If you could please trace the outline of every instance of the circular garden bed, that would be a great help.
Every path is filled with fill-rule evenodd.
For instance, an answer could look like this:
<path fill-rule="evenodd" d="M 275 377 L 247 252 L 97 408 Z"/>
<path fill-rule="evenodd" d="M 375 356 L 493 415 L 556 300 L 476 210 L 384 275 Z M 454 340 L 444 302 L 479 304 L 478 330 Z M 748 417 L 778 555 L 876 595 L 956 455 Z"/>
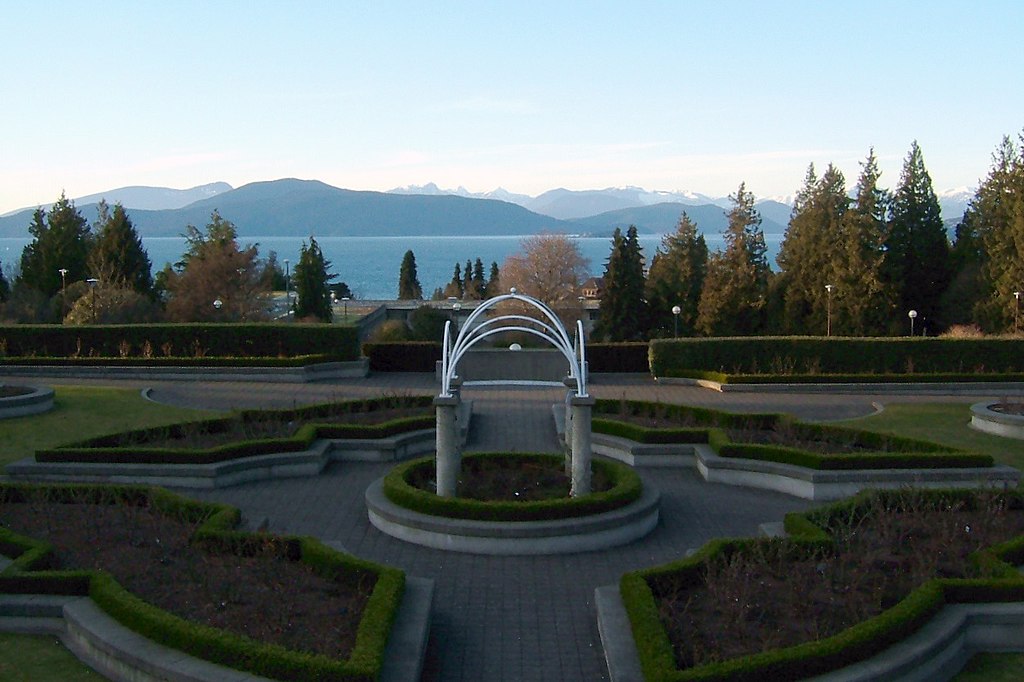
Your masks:
<path fill-rule="evenodd" d="M 424 458 L 401 464 L 369 487 L 366 497 L 371 523 L 387 534 L 416 544 L 457 551 L 490 554 L 546 554 L 601 549 L 629 542 L 644 536 L 657 525 L 659 494 L 648 486 L 643 486 L 638 475 L 628 466 L 605 460 L 593 460 L 593 493 L 576 498 L 568 497 L 569 479 L 563 472 L 564 458 L 560 455 L 516 453 L 480 453 L 463 457 L 458 497 L 444 498 L 433 493 L 434 458 Z"/>
<path fill-rule="evenodd" d="M 52 388 L 21 385 L 12 385 L 0 384 L 0 419 L 24 416 L 42 413 L 51 410 L 54 405 L 54 392 Z"/>

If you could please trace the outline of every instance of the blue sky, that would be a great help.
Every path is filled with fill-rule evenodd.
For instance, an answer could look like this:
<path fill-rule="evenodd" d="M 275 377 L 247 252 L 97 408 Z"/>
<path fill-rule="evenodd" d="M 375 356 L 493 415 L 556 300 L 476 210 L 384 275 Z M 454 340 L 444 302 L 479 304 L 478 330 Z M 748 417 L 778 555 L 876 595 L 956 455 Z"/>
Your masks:
<path fill-rule="evenodd" d="M 0 8 L 0 102 L 0 212 L 54 201 L 62 190 L 73 197 L 126 185 L 186 187 L 217 181 L 240 184 L 284 177 L 313 178 L 346 188 L 380 190 L 429 182 L 483 192 L 498 187 L 532 195 L 556 187 L 587 189 L 632 185 L 654 190 L 689 190 L 719 196 L 733 192 L 742 180 L 760 198 L 794 193 L 809 163 L 838 165 L 852 186 L 870 146 L 876 148 L 886 186 L 893 187 L 911 142 L 918 139 L 937 190 L 973 185 L 987 173 L 992 153 L 1002 136 L 1024 130 L 1024 2 L 872 2 L 550 2 L 5 2 Z"/>

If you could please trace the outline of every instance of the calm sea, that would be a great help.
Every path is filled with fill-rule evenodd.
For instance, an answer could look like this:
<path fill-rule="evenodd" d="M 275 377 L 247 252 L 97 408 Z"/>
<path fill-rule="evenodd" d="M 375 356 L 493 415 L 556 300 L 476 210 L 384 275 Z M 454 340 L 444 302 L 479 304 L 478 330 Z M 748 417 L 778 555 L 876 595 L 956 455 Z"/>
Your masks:
<path fill-rule="evenodd" d="M 348 284 L 358 299 L 392 299 L 396 296 L 399 269 L 405 251 L 411 249 L 415 253 L 419 280 L 426 296 L 438 287 L 443 287 L 451 280 L 455 263 L 481 258 L 488 274 L 492 260 L 500 265 L 506 258 L 520 251 L 522 236 L 498 236 L 464 237 L 444 236 L 440 237 L 325 237 L 317 239 L 326 258 L 332 263 L 331 271 Z M 243 244 L 256 243 L 263 258 L 274 250 L 280 263 L 288 259 L 293 269 L 303 243 L 303 238 L 266 236 L 241 239 Z M 147 238 L 143 240 L 155 271 L 161 269 L 164 263 L 179 261 L 185 249 L 185 239 L 176 238 Z M 590 260 L 590 272 L 594 275 L 602 275 L 610 250 L 610 238 L 575 238 L 583 255 Z M 23 249 L 32 239 L 27 238 L 0 238 L 0 259 L 5 276 L 14 271 Z M 648 262 L 662 240 L 660 235 L 646 235 L 639 238 Z M 774 266 L 782 235 L 766 235 L 769 261 Z M 713 251 L 723 247 L 722 235 L 705 235 L 709 249 Z"/>

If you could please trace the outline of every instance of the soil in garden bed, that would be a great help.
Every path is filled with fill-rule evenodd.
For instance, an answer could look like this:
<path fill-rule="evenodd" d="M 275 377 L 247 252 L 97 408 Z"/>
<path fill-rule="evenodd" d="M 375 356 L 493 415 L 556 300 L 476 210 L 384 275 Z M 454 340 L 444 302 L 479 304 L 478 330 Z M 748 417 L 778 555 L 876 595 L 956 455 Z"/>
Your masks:
<path fill-rule="evenodd" d="M 569 498 L 572 478 L 566 475 L 560 462 L 526 457 L 503 458 L 493 457 L 470 457 L 462 460 L 457 490 L 457 497 L 481 501 L 502 501 L 523 502 Z M 409 483 L 414 487 L 434 493 L 434 471 L 432 467 L 422 467 L 414 473 Z M 599 470 L 594 470 L 592 478 L 592 492 L 602 492 L 612 488 L 612 482 Z"/>
<path fill-rule="evenodd" d="M 269 554 L 253 557 L 204 552 L 188 543 L 195 526 L 144 506 L 58 503 L 42 500 L 25 503 L 0 503 L 0 524 L 17 532 L 53 544 L 61 569 L 99 569 L 110 573 L 125 589 L 147 602 L 187 620 L 221 629 L 265 643 L 273 643 L 295 650 L 321 654 L 337 659 L 347 659 L 354 644 L 359 620 L 373 586 L 373 577 L 359 581 L 329 580 L 317 575 L 307 565 Z"/>
<path fill-rule="evenodd" d="M 877 500 L 862 519 L 832 528 L 836 550 L 803 557 L 786 541 L 761 541 L 752 550 L 713 559 L 696 585 L 674 574 L 650 579 L 662 621 L 669 635 L 679 668 L 686 668 L 826 638 L 882 612 L 907 596 L 913 589 L 934 578 L 983 577 L 967 558 L 972 552 L 1024 534 L 1024 511 L 1019 503 L 1010 504 L 1000 493 L 978 493 L 979 507 L 970 511 L 958 502 L 940 510 L 925 502 L 902 509 L 887 508 Z"/>

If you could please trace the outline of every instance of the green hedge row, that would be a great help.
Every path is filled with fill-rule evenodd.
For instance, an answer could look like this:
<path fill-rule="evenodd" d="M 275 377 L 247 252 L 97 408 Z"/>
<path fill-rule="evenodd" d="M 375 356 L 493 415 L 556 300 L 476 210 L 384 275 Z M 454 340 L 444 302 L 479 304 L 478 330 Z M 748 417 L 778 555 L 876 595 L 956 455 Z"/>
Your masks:
<path fill-rule="evenodd" d="M 369 359 L 370 371 L 389 372 L 434 372 L 436 363 L 442 360 L 442 345 L 438 342 L 391 342 L 381 343 L 364 343 L 362 349 L 363 355 Z M 648 344 L 644 343 L 606 343 L 588 344 L 585 349 L 589 372 L 649 373 Z"/>
<path fill-rule="evenodd" d="M 737 337 L 733 338 L 698 338 L 653 340 L 650 345 L 650 370 L 656 376 L 683 376 L 709 372 L 730 375 L 764 375 L 795 376 L 844 375 L 863 382 L 863 375 L 939 375 L 1024 374 L 1024 342 L 1011 338 L 962 339 L 929 337 L 904 338 L 790 337 Z"/>
<path fill-rule="evenodd" d="M 253 324 L 194 323 L 187 324 L 88 325 L 82 326 L 47 325 L 0 325 L 0 358 L 10 361 L 16 358 L 85 358 L 92 357 L 124 359 L 131 358 L 151 359 L 174 358 L 177 365 L 183 358 L 289 358 L 309 356 L 339 361 L 357 360 L 360 355 L 357 327 L 345 325 L 278 323 Z"/>
<path fill-rule="evenodd" d="M 594 407 L 595 416 L 592 421 L 592 431 L 625 438 L 643 444 L 678 444 L 708 443 L 719 456 L 777 462 L 819 470 L 836 470 L 992 467 L 995 461 L 988 455 L 962 452 L 930 442 L 831 425 L 801 423 L 785 415 L 765 414 L 738 414 L 680 405 L 671 405 L 651 402 L 600 399 Z M 778 427 L 786 430 L 796 438 L 808 440 L 831 440 L 851 447 L 864 448 L 862 452 L 829 454 L 813 452 L 786 446 L 733 442 L 723 429 L 730 428 L 763 430 Z M 665 420 L 677 420 L 706 426 L 670 428 L 651 428 L 615 419 L 615 417 L 655 417 Z"/>
<path fill-rule="evenodd" d="M 607 475 L 613 486 L 608 490 L 581 497 L 552 500 L 517 502 L 489 502 L 459 498 L 444 498 L 412 486 L 407 482 L 416 470 L 434 469 L 434 457 L 426 457 L 406 462 L 391 470 L 382 482 L 385 496 L 393 503 L 413 511 L 436 516 L 483 521 L 534 521 L 573 518 L 605 512 L 622 507 L 638 499 L 642 491 L 642 484 L 638 475 L 629 467 L 613 461 L 596 459 L 592 462 L 593 469 Z M 560 467 L 564 461 L 563 456 L 533 453 L 474 453 L 464 456 L 463 460 L 478 458 L 529 458 L 544 459 Z"/>
<path fill-rule="evenodd" d="M 370 371 L 385 372 L 434 372 L 436 365 L 442 358 L 442 344 L 438 342 L 388 342 L 374 343 L 363 343 L 362 349 L 363 355 L 368 358 Z"/>
<path fill-rule="evenodd" d="M 693 584 L 700 580 L 705 566 L 712 559 L 762 542 L 785 543 L 786 550 L 797 556 L 826 547 L 832 542 L 825 530 L 832 520 L 843 518 L 868 504 L 871 495 L 898 496 L 902 491 L 889 491 L 882 493 L 862 493 L 854 498 L 815 512 L 786 515 L 786 528 L 792 537 L 786 540 L 717 540 L 709 543 L 691 557 L 661 566 L 625 574 L 619 583 L 622 599 L 628 614 L 646 680 L 661 682 L 751 682 L 799 680 L 830 672 L 870 657 L 901 641 L 919 629 L 947 603 L 1024 601 L 1024 577 L 1014 568 L 1024 545 L 1024 537 L 983 550 L 972 557 L 976 562 L 992 569 L 992 577 L 981 579 L 935 579 L 924 584 L 893 607 L 874 617 L 826 639 L 687 669 L 677 669 L 669 638 L 661 622 L 654 594 L 660 581 L 671 579 L 677 584 Z M 950 496 L 960 498 L 973 495 L 973 491 L 932 491 L 914 492 L 939 504 Z M 1021 493 L 1009 490 L 1006 495 L 1024 505 Z"/>
<path fill-rule="evenodd" d="M 428 396 L 398 396 L 320 404 L 299 408 L 275 410 L 247 410 L 233 416 L 181 423 L 102 436 L 50 449 L 36 450 L 35 457 L 38 462 L 139 463 L 163 464 L 208 464 L 244 457 L 306 450 L 316 438 L 371 439 L 384 438 L 407 432 L 435 428 L 435 416 L 431 410 L 432 398 Z M 205 449 L 145 446 L 147 441 L 184 437 L 190 434 L 210 434 L 223 433 L 239 425 L 269 421 L 288 422 L 306 422 L 290 437 L 243 440 Z M 377 424 L 316 423 L 315 419 L 406 407 L 425 410 L 423 415 L 400 418 Z"/>
<path fill-rule="evenodd" d="M 357 580 L 370 576 L 376 580 L 359 626 L 355 645 L 347 661 L 290 650 L 277 645 L 262 644 L 247 638 L 188 621 L 146 603 L 120 586 L 108 573 L 46 570 L 52 547 L 0 528 L 0 539 L 6 547 L 20 548 L 16 559 L 0 576 L 0 591 L 25 593 L 88 594 L 103 610 L 130 629 L 161 644 L 222 665 L 276 679 L 313 679 L 340 682 L 367 682 L 378 679 L 383 663 L 385 646 L 404 591 L 404 572 L 339 553 L 311 538 L 260 536 L 232 531 L 239 518 L 238 510 L 222 505 L 195 502 L 156 488 L 67 485 L 58 487 L 3 484 L 0 488 L 0 498 L 12 500 L 35 492 L 50 500 L 61 499 L 99 503 L 139 503 L 140 498 L 157 508 L 205 520 L 192 538 L 207 551 L 254 551 L 257 546 L 265 552 L 269 541 L 279 554 L 307 564 L 326 579 Z"/>

